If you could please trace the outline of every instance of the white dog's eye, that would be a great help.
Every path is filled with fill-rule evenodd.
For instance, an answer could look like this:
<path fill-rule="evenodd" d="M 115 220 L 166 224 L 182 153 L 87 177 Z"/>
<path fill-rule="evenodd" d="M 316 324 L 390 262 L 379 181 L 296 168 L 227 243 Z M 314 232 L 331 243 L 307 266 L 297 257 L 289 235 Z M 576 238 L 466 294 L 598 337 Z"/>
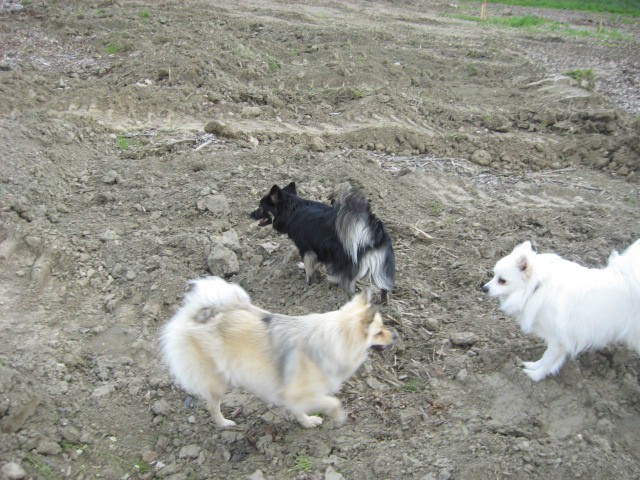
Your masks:
<path fill-rule="evenodd" d="M 506 284 L 506 280 L 504 278 L 500 277 L 498 279 L 498 283 L 499 285 L 503 285 Z"/>

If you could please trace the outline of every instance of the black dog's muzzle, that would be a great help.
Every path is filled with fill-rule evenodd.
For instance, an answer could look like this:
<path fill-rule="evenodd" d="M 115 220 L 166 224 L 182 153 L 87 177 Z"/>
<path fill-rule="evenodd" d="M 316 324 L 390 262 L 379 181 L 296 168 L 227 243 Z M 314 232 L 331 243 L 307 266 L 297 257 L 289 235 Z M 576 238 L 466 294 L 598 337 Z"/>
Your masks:
<path fill-rule="evenodd" d="M 272 220 L 268 213 L 263 209 L 259 207 L 259 208 L 250 213 L 250 218 L 254 219 L 259 221 L 259 226 L 262 227 L 266 226 L 272 223 Z"/>

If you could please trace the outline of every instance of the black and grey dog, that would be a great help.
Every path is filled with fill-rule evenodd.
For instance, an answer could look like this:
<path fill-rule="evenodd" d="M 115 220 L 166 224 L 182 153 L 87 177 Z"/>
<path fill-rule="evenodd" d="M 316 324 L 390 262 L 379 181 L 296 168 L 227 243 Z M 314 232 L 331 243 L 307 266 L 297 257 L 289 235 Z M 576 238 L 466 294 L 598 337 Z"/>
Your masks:
<path fill-rule="evenodd" d="M 371 211 L 369 203 L 360 193 L 350 189 L 343 189 L 336 194 L 333 206 L 297 196 L 296 183 L 292 182 L 282 189 L 276 185 L 261 199 L 259 208 L 251 213 L 251 218 L 258 220 L 261 227 L 272 224 L 274 229 L 280 233 L 287 234 L 297 247 L 303 260 L 307 283 L 311 284 L 315 278 L 315 266 L 318 261 L 327 266 L 328 280 L 339 285 L 345 290 L 351 293 L 355 291 L 356 280 L 366 278 L 372 281 L 381 291 L 381 300 L 383 304 L 387 302 L 388 292 L 395 288 L 395 257 L 391 239 L 384 225 Z"/>

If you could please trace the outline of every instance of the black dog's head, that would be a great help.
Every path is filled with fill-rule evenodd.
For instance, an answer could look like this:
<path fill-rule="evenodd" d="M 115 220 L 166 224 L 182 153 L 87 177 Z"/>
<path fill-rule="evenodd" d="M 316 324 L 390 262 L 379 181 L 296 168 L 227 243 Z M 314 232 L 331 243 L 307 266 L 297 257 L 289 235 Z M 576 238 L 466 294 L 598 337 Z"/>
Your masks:
<path fill-rule="evenodd" d="M 250 218 L 259 221 L 259 226 L 263 227 L 273 223 L 274 218 L 282 211 L 287 194 L 297 195 L 296 184 L 292 182 L 282 189 L 278 186 L 274 184 L 270 191 L 270 192 L 261 199 L 258 208 L 250 214 Z"/>

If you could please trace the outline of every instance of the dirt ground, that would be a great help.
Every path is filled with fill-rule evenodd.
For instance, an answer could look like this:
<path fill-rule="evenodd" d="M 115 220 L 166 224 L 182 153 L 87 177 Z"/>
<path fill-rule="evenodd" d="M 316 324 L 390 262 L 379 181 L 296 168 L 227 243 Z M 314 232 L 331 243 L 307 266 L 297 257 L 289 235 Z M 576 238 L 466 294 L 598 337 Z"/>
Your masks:
<path fill-rule="evenodd" d="M 439 1 L 120 1 L 80 0 L 20 2 L 1 0 L 0 5 L 0 461 L 3 478 L 208 479 L 512 479 L 598 478 L 635 479 L 640 477 L 640 358 L 622 347 L 587 353 L 566 365 L 559 376 L 534 384 L 520 371 L 519 360 L 537 359 L 545 348 L 540 340 L 526 336 L 479 290 L 497 260 L 523 239 L 589 266 L 602 266 L 612 249 L 622 249 L 640 236 L 639 178 L 640 128 L 640 25 L 620 17 L 489 6 L 490 15 L 518 15 L 527 12 L 562 21 L 591 35 L 492 27 L 454 16 L 479 13 L 478 3 Z M 240 430 L 220 431 L 201 402 L 174 386 L 158 356 L 158 331 L 179 305 L 190 279 L 215 272 L 243 285 L 258 306 L 282 313 L 297 314 L 333 310 L 348 297 L 324 280 L 307 287 L 290 240 L 251 222 L 248 215 L 268 188 L 294 180 L 303 196 L 324 201 L 345 180 L 363 190 L 392 234 L 398 262 L 398 288 L 381 312 L 401 337 L 393 351 L 373 355 L 339 394 L 350 416 L 345 426 L 304 430 L 277 408 L 236 389 L 226 394 L 222 412 L 239 423 Z M 594 79 L 577 82 L 565 72 L 592 68 Z M 610 34 L 594 35 L 600 20 Z"/>

